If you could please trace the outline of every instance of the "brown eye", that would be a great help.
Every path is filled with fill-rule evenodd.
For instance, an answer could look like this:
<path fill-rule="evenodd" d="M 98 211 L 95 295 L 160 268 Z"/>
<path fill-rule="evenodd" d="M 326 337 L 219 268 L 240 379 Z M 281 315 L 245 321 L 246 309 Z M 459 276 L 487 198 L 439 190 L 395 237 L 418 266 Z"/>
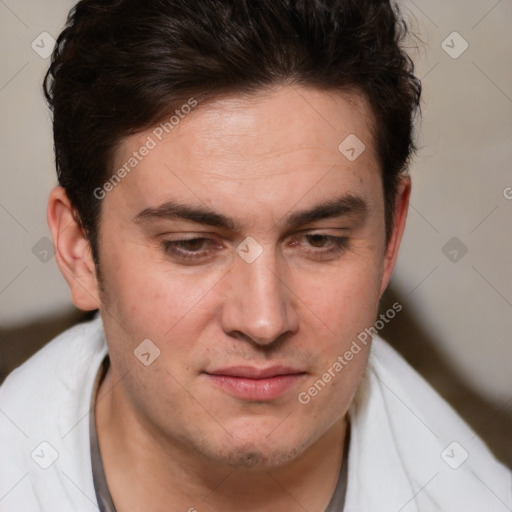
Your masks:
<path fill-rule="evenodd" d="M 300 246 L 304 248 L 305 252 L 310 256 L 319 258 L 323 257 L 336 256 L 342 253 L 348 246 L 349 239 L 346 237 L 339 237 L 327 234 L 317 233 L 312 234 L 310 233 L 298 237 L 290 244 L 294 247 Z"/>
<path fill-rule="evenodd" d="M 324 247 L 326 242 L 328 243 L 333 241 L 327 236 L 325 235 L 312 234 L 314 235 L 306 235 L 306 237 L 309 241 L 312 246 L 317 248 L 321 248 Z"/>
<path fill-rule="evenodd" d="M 208 255 L 208 249 L 213 245 L 213 241 L 207 238 L 201 237 L 195 238 L 177 240 L 167 240 L 162 243 L 165 252 L 179 259 L 187 260 L 186 259 L 202 258 Z"/>

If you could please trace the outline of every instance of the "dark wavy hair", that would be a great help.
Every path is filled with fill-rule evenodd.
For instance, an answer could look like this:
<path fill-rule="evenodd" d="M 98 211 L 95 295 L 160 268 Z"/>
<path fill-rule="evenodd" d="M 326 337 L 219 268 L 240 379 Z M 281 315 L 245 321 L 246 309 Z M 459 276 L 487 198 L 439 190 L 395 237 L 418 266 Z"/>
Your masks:
<path fill-rule="evenodd" d="M 407 170 L 411 155 L 416 151 L 413 134 L 415 114 L 420 110 L 421 82 L 414 75 L 414 65 L 401 46 L 409 30 L 397 6 L 389 0 L 81 0 L 71 9 L 64 29 L 58 38 L 44 82 L 44 92 L 53 114 L 53 128 L 57 174 L 73 205 L 76 219 L 88 237 L 94 258 L 98 264 L 97 238 L 102 202 L 92 193 L 113 175 L 113 153 L 123 138 L 156 125 L 190 98 L 214 98 L 226 94 L 249 94 L 277 84 L 286 83 L 312 87 L 328 91 L 359 91 L 367 99 L 375 118 L 375 142 L 383 179 L 387 237 L 391 230 L 398 177 Z"/>

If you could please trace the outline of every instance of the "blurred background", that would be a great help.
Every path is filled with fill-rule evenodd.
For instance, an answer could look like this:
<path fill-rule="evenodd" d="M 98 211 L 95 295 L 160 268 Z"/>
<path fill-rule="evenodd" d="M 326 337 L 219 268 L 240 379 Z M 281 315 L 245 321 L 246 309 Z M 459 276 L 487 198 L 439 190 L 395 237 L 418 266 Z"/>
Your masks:
<path fill-rule="evenodd" d="M 508 0 L 412 0 L 398 2 L 411 29 L 416 35 L 406 43 L 424 87 L 421 124 L 418 133 L 419 153 L 410 170 L 413 182 L 412 202 L 401 253 L 391 286 L 383 299 L 382 311 L 398 300 L 404 308 L 381 332 L 458 411 L 500 459 L 512 467 L 512 269 L 512 2 Z M 0 73 L 0 134 L 1 144 L 0 231 L 0 380 L 59 332 L 81 319 L 82 314 L 73 307 L 68 289 L 56 265 L 46 219 L 46 203 L 49 191 L 56 185 L 51 134 L 51 118 L 43 100 L 41 85 L 53 45 L 74 2 L 59 0 L 0 0 L 0 39 L 2 46 Z"/>

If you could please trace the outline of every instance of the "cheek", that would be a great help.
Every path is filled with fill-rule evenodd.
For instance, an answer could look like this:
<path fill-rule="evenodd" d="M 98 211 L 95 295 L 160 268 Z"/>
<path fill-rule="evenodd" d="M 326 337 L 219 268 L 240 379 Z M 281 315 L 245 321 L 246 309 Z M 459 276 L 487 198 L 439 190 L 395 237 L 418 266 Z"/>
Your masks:
<path fill-rule="evenodd" d="M 193 318 L 200 324 L 210 298 L 208 293 L 223 276 L 218 272 L 206 273 L 194 276 L 189 272 L 180 272 L 166 263 L 163 256 L 154 256 L 158 249 L 125 243 L 125 247 L 112 243 L 103 264 L 104 298 L 105 305 L 110 312 L 129 327 L 128 331 L 136 333 L 140 336 L 163 340 L 171 330 L 182 330 L 190 324 L 189 319 Z"/>
<path fill-rule="evenodd" d="M 306 280 L 301 280 L 302 292 L 306 297 L 302 315 L 305 338 L 309 343 L 309 350 L 314 339 L 314 351 L 318 359 L 313 369 L 311 377 L 299 391 L 298 400 L 308 413 L 318 418 L 337 419 L 348 408 L 366 368 L 370 347 L 370 339 L 368 335 L 361 336 L 365 329 L 373 325 L 377 314 L 379 294 L 378 278 L 379 274 L 378 267 L 372 264 L 364 265 L 363 264 L 340 266 L 335 273 L 312 279 L 309 294 Z"/>
<path fill-rule="evenodd" d="M 329 340 L 339 343 L 355 337 L 365 328 L 373 324 L 378 308 L 380 284 L 380 272 L 378 264 L 370 259 L 344 262 L 327 272 L 319 273 L 303 273 L 294 280 L 293 289 L 299 299 L 298 304 L 302 304 L 303 314 L 305 323 L 314 323 L 316 329 L 320 329 Z"/>

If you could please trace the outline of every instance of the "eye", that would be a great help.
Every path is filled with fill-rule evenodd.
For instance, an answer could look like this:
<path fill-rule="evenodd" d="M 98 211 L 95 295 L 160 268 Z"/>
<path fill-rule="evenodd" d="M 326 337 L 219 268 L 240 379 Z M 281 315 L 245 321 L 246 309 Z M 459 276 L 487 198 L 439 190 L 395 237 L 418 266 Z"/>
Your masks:
<path fill-rule="evenodd" d="M 306 252 L 314 257 L 331 256 L 339 255 L 347 249 L 349 240 L 347 237 L 341 237 L 320 233 L 316 233 L 312 234 L 305 234 L 298 237 L 290 244 L 294 247 L 302 246 Z"/>
<path fill-rule="evenodd" d="M 166 253 L 178 259 L 185 260 L 190 260 L 204 258 L 208 256 L 215 243 L 212 239 L 201 237 L 177 240 L 165 240 L 161 243 Z"/>
<path fill-rule="evenodd" d="M 206 260 L 212 256 L 212 253 L 223 246 L 211 238 L 203 237 L 195 237 L 193 238 L 174 240 L 166 240 L 162 241 L 162 246 L 165 253 L 174 259 L 183 263 L 192 263 Z M 321 233 L 309 233 L 301 235 L 295 237 L 290 244 L 291 247 L 301 249 L 310 257 L 319 259 L 332 258 L 342 254 L 348 246 L 348 238 L 335 236 Z"/>

